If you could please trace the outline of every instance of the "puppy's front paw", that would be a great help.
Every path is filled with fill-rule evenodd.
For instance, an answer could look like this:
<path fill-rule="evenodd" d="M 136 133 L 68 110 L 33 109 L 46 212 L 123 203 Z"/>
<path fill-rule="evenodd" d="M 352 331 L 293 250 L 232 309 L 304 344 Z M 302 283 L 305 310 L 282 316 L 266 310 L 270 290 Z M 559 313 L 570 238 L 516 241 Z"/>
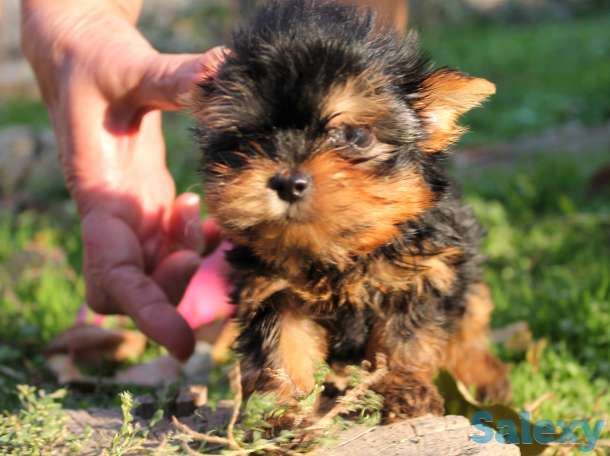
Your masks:
<path fill-rule="evenodd" d="M 277 435 L 283 430 L 292 429 L 298 426 L 302 420 L 299 415 L 296 408 L 289 408 L 280 415 L 272 416 L 266 419 L 267 424 L 270 425 L 271 435 Z"/>
<path fill-rule="evenodd" d="M 419 381 L 398 376 L 393 376 L 374 388 L 384 397 L 384 403 L 382 413 L 383 419 L 385 423 L 390 423 L 429 414 L 442 416 L 444 412 L 444 401 L 433 384 Z"/>

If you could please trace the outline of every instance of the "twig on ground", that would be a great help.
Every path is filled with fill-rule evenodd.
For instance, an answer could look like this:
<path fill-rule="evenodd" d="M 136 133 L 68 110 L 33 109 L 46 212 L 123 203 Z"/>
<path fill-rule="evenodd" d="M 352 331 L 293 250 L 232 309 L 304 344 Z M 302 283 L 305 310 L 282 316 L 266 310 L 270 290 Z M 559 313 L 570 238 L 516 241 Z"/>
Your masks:
<path fill-rule="evenodd" d="M 213 435 L 205 434 L 195 431 L 188 426 L 182 423 L 174 416 L 172 418 L 172 422 L 177 429 L 183 432 L 194 439 L 194 440 L 226 446 L 230 446 L 230 442 L 227 438 Z"/>
<path fill-rule="evenodd" d="M 184 442 L 181 442 L 180 445 L 181 449 L 186 453 L 191 456 L 205 456 L 205 455 L 194 450 L 189 447 L 188 443 Z"/>

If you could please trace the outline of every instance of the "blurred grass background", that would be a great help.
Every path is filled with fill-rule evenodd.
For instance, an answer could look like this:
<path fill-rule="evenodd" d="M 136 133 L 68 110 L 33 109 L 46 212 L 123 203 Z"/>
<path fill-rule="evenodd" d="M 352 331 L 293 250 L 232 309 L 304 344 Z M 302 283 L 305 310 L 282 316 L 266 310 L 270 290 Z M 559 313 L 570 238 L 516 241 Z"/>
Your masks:
<path fill-rule="evenodd" d="M 500 327 L 522 320 L 528 321 L 535 339 L 549 341 L 541 357 L 533 362 L 523 352 L 497 347 L 502 357 L 511 363 L 515 406 L 520 409 L 550 391 L 554 397 L 541 405 L 535 416 L 547 419 L 604 418 L 610 414 L 610 196 L 608 188 L 588 194 L 590 177 L 609 158 L 608 141 L 600 140 L 582 149 L 572 144 L 530 154 L 525 150 L 506 163 L 454 167 L 467 198 L 489 232 L 484 249 L 489 258 L 486 274 L 497 305 L 493 326 Z M 568 16 L 518 17 L 440 16 L 419 21 L 416 15 L 411 22 L 420 30 L 424 46 L 434 61 L 496 82 L 499 93 L 487 104 L 466 117 L 471 130 L 458 147 L 466 154 L 469 149 L 538 135 L 569 123 L 586 138 L 588 129 L 610 125 L 610 14 L 604 5 Z M 84 285 L 80 274 L 82 249 L 77 215 L 63 187 L 51 191 L 30 180 L 15 193 L 35 196 L 22 199 L 4 194 L 0 214 L 0 410 L 15 406 L 15 385 L 22 382 L 53 389 L 54 381 L 44 366 L 41 350 L 54 335 L 73 324 L 73 316 L 84 299 Z M 176 34 L 204 30 L 199 42 L 186 41 L 182 48 L 203 47 L 220 42 L 233 13 L 231 9 L 213 2 L 179 18 L 170 37 L 166 28 L 152 28 L 146 32 L 156 43 L 177 51 Z M 198 157 L 189 133 L 190 120 L 183 114 L 165 115 L 165 130 L 171 168 L 180 191 L 199 190 Z M 37 99 L 8 98 L 0 106 L 0 129 L 21 124 L 36 132 L 49 128 L 46 111 Z M 608 424 L 604 436 L 610 437 Z"/>

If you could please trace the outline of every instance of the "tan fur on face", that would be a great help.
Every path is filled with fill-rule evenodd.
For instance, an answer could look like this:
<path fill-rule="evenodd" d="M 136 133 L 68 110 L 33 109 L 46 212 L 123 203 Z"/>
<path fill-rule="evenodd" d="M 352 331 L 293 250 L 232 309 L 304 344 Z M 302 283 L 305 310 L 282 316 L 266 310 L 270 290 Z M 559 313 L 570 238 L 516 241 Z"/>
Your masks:
<path fill-rule="evenodd" d="M 246 170 L 231 175 L 229 170 L 223 181 L 210 183 L 207 188 L 208 203 L 211 212 L 227 230 L 230 236 L 252 247 L 259 256 L 272 263 L 286 265 L 288 258 L 296 258 L 296 268 L 305 254 L 343 266 L 348 263 L 351 256 L 365 254 L 389 242 L 399 234 L 398 224 L 406 220 L 415 217 L 432 204 L 433 195 L 421 176 L 412 169 L 402 169 L 387 177 L 372 176 L 366 168 L 352 164 L 334 151 L 327 151 L 316 155 L 301 166 L 301 170 L 310 174 L 314 180 L 311 196 L 296 207 L 294 219 L 286 217 L 286 204 L 266 185 L 270 178 L 280 170 L 277 164 L 270 160 L 262 158 L 251 159 Z M 255 230 L 255 235 L 245 238 L 242 231 L 248 229 Z"/>
<path fill-rule="evenodd" d="M 458 125 L 457 121 L 462 114 L 479 105 L 488 97 L 495 93 L 495 85 L 485 79 L 471 77 L 453 70 L 441 69 L 431 74 L 424 82 L 421 97 L 416 105 L 424 117 L 424 122 L 428 135 L 419 144 L 423 151 L 436 152 L 444 149 L 459 139 L 466 130 Z"/>
<path fill-rule="evenodd" d="M 389 114 L 390 108 L 395 101 L 385 93 L 384 88 L 388 82 L 380 70 L 370 69 L 363 73 L 331 88 L 327 97 L 323 104 L 322 116 L 332 119 L 327 127 L 333 128 L 343 124 L 356 125 L 373 125 L 378 121 Z"/>
<path fill-rule="evenodd" d="M 206 197 L 209 211 L 221 222 L 230 224 L 232 232 L 249 228 L 258 224 L 263 220 L 276 220 L 281 214 L 282 202 L 278 200 L 274 193 L 268 186 L 269 179 L 278 172 L 278 165 L 271 160 L 262 158 L 249 159 L 247 169 L 237 172 L 228 167 L 217 167 L 215 171 L 223 176 L 222 180 L 216 180 L 206 185 Z"/>

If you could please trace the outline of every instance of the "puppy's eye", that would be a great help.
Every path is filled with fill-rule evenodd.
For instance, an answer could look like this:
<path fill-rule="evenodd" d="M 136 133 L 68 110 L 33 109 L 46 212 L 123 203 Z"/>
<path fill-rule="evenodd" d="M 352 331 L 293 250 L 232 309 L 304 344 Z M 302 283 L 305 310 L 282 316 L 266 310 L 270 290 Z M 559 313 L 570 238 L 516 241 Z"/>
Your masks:
<path fill-rule="evenodd" d="M 367 127 L 359 127 L 346 125 L 344 131 L 345 139 L 347 143 L 356 147 L 360 149 L 366 149 L 370 147 L 375 141 L 375 136 L 371 129 Z"/>

